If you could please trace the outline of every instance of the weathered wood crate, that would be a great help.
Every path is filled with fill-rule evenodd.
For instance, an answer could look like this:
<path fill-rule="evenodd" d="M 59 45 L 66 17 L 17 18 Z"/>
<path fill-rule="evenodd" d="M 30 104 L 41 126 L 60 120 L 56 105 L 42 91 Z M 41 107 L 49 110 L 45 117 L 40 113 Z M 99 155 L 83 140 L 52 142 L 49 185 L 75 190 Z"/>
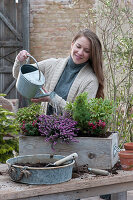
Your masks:
<path fill-rule="evenodd" d="M 75 152 L 78 153 L 79 157 L 78 156 L 77 162 L 78 166 L 88 164 L 89 167 L 97 168 L 102 169 L 111 169 L 115 164 L 118 160 L 118 154 L 116 150 L 116 148 L 118 145 L 118 133 L 113 133 L 107 138 L 103 138 L 83 137 L 78 137 L 79 143 L 74 143 L 68 144 L 62 143 L 64 144 L 56 144 L 54 152 L 51 148 L 51 145 L 47 142 L 45 142 L 45 138 L 41 136 L 20 136 L 19 139 L 19 155 L 24 155 L 43 154 L 52 154 L 65 155 L 65 156 Z"/>

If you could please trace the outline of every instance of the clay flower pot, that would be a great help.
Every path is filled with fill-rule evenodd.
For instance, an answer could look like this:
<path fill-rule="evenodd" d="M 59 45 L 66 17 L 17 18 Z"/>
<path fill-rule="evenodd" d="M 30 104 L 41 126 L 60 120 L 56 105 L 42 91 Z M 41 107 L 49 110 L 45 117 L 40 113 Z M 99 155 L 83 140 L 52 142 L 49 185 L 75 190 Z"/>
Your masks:
<path fill-rule="evenodd" d="M 120 151 L 119 154 L 120 162 L 123 170 L 129 171 L 133 170 L 133 151 L 128 151 L 130 150 L 126 151 Z"/>
<path fill-rule="evenodd" d="M 133 151 L 133 142 L 128 142 L 130 143 L 125 143 L 124 146 L 125 150 L 128 150 Z"/>

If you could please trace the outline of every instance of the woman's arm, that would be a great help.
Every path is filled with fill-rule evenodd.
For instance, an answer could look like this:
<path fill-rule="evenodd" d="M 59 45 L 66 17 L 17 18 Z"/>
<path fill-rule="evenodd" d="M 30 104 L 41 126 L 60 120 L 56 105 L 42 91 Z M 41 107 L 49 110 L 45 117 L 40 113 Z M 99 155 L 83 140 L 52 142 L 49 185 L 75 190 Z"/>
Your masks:
<path fill-rule="evenodd" d="M 20 66 L 21 66 L 27 63 L 29 57 L 27 57 L 31 55 L 25 50 L 21 50 L 23 51 L 20 51 L 18 55 L 16 57 L 13 67 L 12 71 L 13 77 L 17 79 L 19 72 Z M 54 65 L 55 62 L 56 64 L 57 60 L 58 59 L 53 58 L 49 58 L 51 59 L 48 59 L 38 62 L 39 69 L 45 74 L 45 72 L 48 78 L 50 72 L 54 70 L 52 69 Z M 33 66 L 37 67 L 36 63 L 31 65 L 33 65 Z"/>
<path fill-rule="evenodd" d="M 76 90 L 75 92 L 74 99 L 71 99 L 71 101 L 75 100 L 75 99 L 80 93 L 87 92 L 88 94 L 88 102 L 91 98 L 95 98 L 97 93 L 99 83 L 98 85 L 98 83 L 97 79 L 94 79 L 94 80 L 88 83 L 82 85 L 81 89 L 80 87 L 78 94 Z M 54 107 L 56 106 L 62 110 L 64 109 L 67 103 L 67 101 L 66 101 L 54 92 L 52 92 L 50 97 L 51 97 L 49 101 L 50 105 L 52 105 Z"/>
<path fill-rule="evenodd" d="M 24 64 L 26 64 L 28 56 L 29 55 L 31 55 L 25 50 L 21 50 L 23 51 L 20 51 L 18 55 L 17 55 L 13 66 L 12 73 L 14 78 L 17 79 L 19 72 L 20 66 Z"/>

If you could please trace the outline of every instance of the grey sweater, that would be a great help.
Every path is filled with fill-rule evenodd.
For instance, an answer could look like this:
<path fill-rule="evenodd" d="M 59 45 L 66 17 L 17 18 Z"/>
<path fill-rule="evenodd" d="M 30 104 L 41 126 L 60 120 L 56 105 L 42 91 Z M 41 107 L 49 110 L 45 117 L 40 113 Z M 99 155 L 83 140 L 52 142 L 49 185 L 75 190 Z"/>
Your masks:
<path fill-rule="evenodd" d="M 73 102 L 76 97 L 77 96 L 81 93 L 86 92 L 88 93 L 88 100 L 91 98 L 95 98 L 98 88 L 99 84 L 97 78 L 90 65 L 87 63 L 79 72 L 73 82 L 69 89 L 68 96 L 67 94 L 67 99 L 65 100 L 61 97 L 59 95 L 55 94 L 55 96 L 52 100 L 51 98 L 50 104 L 54 107 L 56 101 L 56 105 L 62 109 L 63 108 L 66 106 L 66 102 Z M 44 86 L 48 92 L 53 92 L 65 68 L 69 58 L 61 58 L 57 59 L 53 58 L 49 58 L 51 59 L 44 60 L 38 63 L 40 69 L 44 75 L 45 77 L 45 84 Z M 19 73 L 20 63 L 16 58 L 15 62 L 13 66 L 13 74 L 14 78 L 17 78 Z M 44 109 L 45 114 L 47 110 L 47 104 L 48 103 L 44 102 L 42 104 L 42 109 Z"/>
<path fill-rule="evenodd" d="M 58 82 L 57 83 L 56 88 L 55 86 L 54 92 L 52 92 L 51 96 L 54 97 L 55 95 L 56 94 L 63 98 L 65 100 L 67 100 L 67 97 L 71 86 L 80 70 L 83 68 L 86 63 L 79 64 L 75 64 L 73 61 L 71 56 L 70 56 L 67 63 L 65 68 Z M 49 114 L 49 115 L 54 113 L 54 108 L 50 105 L 48 104 L 47 110 L 47 114 Z"/>
<path fill-rule="evenodd" d="M 75 79 L 78 73 L 86 63 L 79 64 L 75 64 L 72 59 L 71 56 L 70 57 L 64 70 L 54 90 L 56 94 L 60 96 L 65 100 L 66 100 L 71 86 Z"/>

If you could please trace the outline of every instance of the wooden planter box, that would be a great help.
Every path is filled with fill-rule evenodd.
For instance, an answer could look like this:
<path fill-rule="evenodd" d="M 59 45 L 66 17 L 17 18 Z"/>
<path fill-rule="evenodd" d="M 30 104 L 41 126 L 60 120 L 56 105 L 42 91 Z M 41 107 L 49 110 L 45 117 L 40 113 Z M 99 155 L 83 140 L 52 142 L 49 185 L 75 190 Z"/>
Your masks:
<path fill-rule="evenodd" d="M 78 166 L 88 164 L 89 167 L 97 168 L 102 169 L 111 169 L 115 164 L 118 160 L 118 152 L 117 152 L 115 147 L 119 146 L 118 145 L 118 133 L 113 133 L 107 138 L 103 138 L 83 137 L 78 137 L 79 143 L 74 143 L 68 144 L 62 143 L 64 144 L 56 144 L 55 149 L 55 151 L 52 150 L 50 144 L 47 142 L 45 142 L 45 138 L 41 136 L 20 136 L 19 139 L 19 155 L 24 155 L 43 154 L 49 154 L 68 155 L 72 153 L 78 153 L 79 157 L 78 156 L 77 162 Z"/>

